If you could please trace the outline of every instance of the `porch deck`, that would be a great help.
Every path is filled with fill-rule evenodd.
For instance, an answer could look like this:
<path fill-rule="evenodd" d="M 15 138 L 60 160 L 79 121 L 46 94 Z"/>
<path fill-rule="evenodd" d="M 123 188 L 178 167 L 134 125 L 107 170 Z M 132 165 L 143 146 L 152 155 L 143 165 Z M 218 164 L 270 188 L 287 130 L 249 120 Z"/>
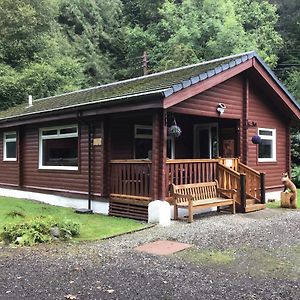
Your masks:
<path fill-rule="evenodd" d="M 181 159 L 167 160 L 163 169 L 164 175 L 165 193 L 161 200 L 165 200 L 172 202 L 169 190 L 169 186 L 173 184 L 177 185 L 204 182 L 218 180 L 220 188 L 229 189 L 236 189 L 238 193 L 236 201 L 237 211 L 242 212 L 254 211 L 265 208 L 265 197 L 264 174 L 256 171 L 241 163 L 238 158 L 218 158 L 216 159 Z M 125 216 L 138 219 L 147 219 L 147 208 L 150 201 L 156 200 L 153 196 L 153 168 L 151 160 L 112 160 L 110 163 L 111 184 L 110 191 L 110 210 L 108 214 L 118 216 Z"/>

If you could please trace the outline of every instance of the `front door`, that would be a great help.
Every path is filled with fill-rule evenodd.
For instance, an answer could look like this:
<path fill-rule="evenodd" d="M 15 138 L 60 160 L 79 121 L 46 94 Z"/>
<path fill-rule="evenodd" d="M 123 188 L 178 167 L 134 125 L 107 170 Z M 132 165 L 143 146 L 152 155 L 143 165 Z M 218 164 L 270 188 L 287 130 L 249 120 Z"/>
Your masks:
<path fill-rule="evenodd" d="M 219 150 L 218 131 L 218 127 L 217 123 L 210 123 L 208 124 L 203 124 L 195 125 L 194 128 L 194 158 L 207 158 L 209 159 L 214 158 L 219 156 Z"/>

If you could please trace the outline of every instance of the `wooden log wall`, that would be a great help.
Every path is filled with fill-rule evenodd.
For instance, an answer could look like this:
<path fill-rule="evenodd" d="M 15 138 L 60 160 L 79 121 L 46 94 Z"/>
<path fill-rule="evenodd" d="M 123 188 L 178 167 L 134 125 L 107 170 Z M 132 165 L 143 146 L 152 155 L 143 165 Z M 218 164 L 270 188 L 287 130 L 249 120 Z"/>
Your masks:
<path fill-rule="evenodd" d="M 0 185 L 12 186 L 29 190 L 40 192 L 49 192 L 55 194 L 65 195 L 73 197 L 84 198 L 88 198 L 88 129 L 87 125 L 83 123 L 78 125 L 79 134 L 78 139 L 79 150 L 78 148 L 79 166 L 77 171 L 55 170 L 45 170 L 39 169 L 39 128 L 63 125 L 76 124 L 75 120 L 59 124 L 40 124 L 36 126 L 25 126 L 17 130 L 17 162 L 6 162 L 0 159 L 0 165 L 1 169 L 0 176 Z M 97 199 L 102 196 L 103 190 L 103 156 L 102 145 L 92 146 L 91 158 L 92 160 L 91 169 L 91 191 L 93 198 Z M 93 122 L 93 138 L 103 138 L 103 127 L 101 121 Z M 3 131 L 0 135 L 0 154 L 3 159 Z"/>

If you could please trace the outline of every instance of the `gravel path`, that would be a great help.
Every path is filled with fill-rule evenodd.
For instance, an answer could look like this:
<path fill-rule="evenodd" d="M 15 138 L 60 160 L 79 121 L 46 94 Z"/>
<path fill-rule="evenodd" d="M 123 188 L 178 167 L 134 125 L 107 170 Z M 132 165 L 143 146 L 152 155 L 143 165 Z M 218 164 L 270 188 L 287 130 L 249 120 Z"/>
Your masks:
<path fill-rule="evenodd" d="M 21 248 L 1 247 L 0 252 L 0 299 L 148 299 L 182 299 L 186 297 L 190 299 L 300 299 L 300 211 L 269 210 L 248 214 L 214 214 L 196 217 L 194 223 L 175 222 L 169 227 L 156 226 L 150 229 L 97 242 L 44 245 L 32 248 Z M 174 240 L 195 245 L 190 249 L 168 256 L 157 256 L 133 251 L 134 247 L 147 242 L 165 239 Z"/>

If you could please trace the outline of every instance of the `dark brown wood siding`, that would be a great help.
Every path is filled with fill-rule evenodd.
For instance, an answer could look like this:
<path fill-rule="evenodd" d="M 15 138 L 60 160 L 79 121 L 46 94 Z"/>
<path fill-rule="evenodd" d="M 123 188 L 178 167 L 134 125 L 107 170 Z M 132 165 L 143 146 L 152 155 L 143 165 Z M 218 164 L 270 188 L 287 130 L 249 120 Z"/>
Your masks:
<path fill-rule="evenodd" d="M 69 193 L 75 195 L 87 197 L 88 193 L 88 126 L 84 124 L 79 124 L 79 166 L 78 171 L 54 170 L 39 170 L 39 128 L 47 126 L 28 127 L 24 130 L 23 143 L 23 186 L 26 188 L 65 193 Z M 103 189 L 103 165 L 102 161 L 103 157 L 102 145 L 98 146 L 92 146 L 92 151 L 91 155 L 92 161 L 92 193 L 96 196 L 101 196 Z M 94 131 L 93 138 L 102 138 L 103 134 L 102 129 L 101 122 L 98 122 L 93 125 Z M 71 122 L 66 125 L 75 123 Z"/>
<path fill-rule="evenodd" d="M 169 110 L 171 111 L 188 114 L 219 118 L 218 114 L 216 110 L 218 103 L 223 103 L 227 106 L 225 112 L 220 118 L 223 118 L 240 119 L 242 114 L 243 85 L 243 77 L 239 75 L 232 78 L 202 93 L 195 96 L 176 105 Z"/>
<path fill-rule="evenodd" d="M 5 132 L 16 131 L 16 130 L 17 129 L 14 128 L 7 130 L 1 130 L 0 133 L 0 181 L 0 185 L 17 186 L 18 186 L 19 180 L 19 165 L 18 158 L 17 156 L 17 161 L 4 161 L 3 158 L 3 140 L 4 134 Z"/>
<path fill-rule="evenodd" d="M 266 187 L 272 187 L 281 186 L 281 174 L 286 171 L 287 161 L 287 156 L 288 148 L 286 144 L 287 136 L 287 131 L 288 121 L 283 120 L 280 114 L 280 112 L 275 109 L 274 106 L 269 104 L 269 100 L 267 95 L 255 88 L 255 83 L 250 83 L 249 100 L 249 121 L 251 125 L 253 121 L 258 126 L 248 128 L 248 165 L 253 168 L 261 172 L 266 172 Z M 276 129 L 276 155 L 277 161 L 273 163 L 267 163 L 258 162 L 258 146 L 254 145 L 251 141 L 252 136 L 258 133 L 258 128 L 263 128 Z"/>
<path fill-rule="evenodd" d="M 110 132 L 111 140 L 111 159 L 133 159 L 134 157 L 135 140 L 134 137 L 134 125 L 143 125 L 152 126 L 152 115 L 146 115 L 144 116 L 135 116 L 127 117 L 129 116 L 121 117 L 123 116 L 114 117 L 110 118 L 109 123 Z"/>
<path fill-rule="evenodd" d="M 194 115 L 212 117 L 219 123 L 219 127 L 221 126 L 220 119 L 227 118 L 240 120 L 240 125 L 237 129 L 240 133 L 239 153 L 242 161 L 247 157 L 248 165 L 253 168 L 262 172 L 266 172 L 266 187 L 268 188 L 281 186 L 280 179 L 281 173 L 285 171 L 290 162 L 287 161 L 288 153 L 288 147 L 286 147 L 286 142 L 289 138 L 287 128 L 289 122 L 283 120 L 281 115 L 273 105 L 269 104 L 271 99 L 269 94 L 264 94 L 257 86 L 255 82 L 250 81 L 249 85 L 248 106 L 248 115 L 245 111 L 245 106 L 243 103 L 247 94 L 245 90 L 246 86 L 245 81 L 246 74 L 236 76 L 198 95 L 184 101 L 170 108 L 169 111 L 180 114 Z M 258 163 L 258 148 L 251 141 L 251 137 L 258 132 L 258 127 L 265 128 L 276 129 L 277 151 L 277 161 L 273 163 Z M 185 152 L 191 155 L 191 138 L 184 137 L 186 128 L 192 135 L 192 127 L 185 124 L 183 126 L 183 136 L 176 141 L 176 154 L 180 157 L 186 157 Z M 217 104 L 223 102 L 227 107 L 223 115 L 219 116 L 216 111 Z M 251 125 L 253 121 L 257 126 L 255 127 L 249 127 L 243 135 L 243 126 L 249 121 Z M 242 121 L 243 116 L 249 116 L 245 123 Z M 183 145 L 179 145 L 182 140 Z"/>

